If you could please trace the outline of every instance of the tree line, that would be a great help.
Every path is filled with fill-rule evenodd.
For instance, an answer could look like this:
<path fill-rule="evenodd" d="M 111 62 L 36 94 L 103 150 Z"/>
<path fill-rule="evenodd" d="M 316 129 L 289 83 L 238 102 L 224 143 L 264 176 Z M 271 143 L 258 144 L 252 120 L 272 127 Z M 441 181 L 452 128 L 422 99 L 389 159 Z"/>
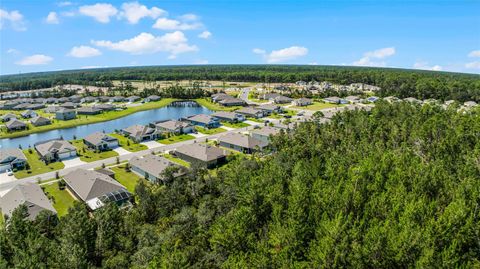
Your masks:
<path fill-rule="evenodd" d="M 34 222 L 24 221 L 25 208 L 17 210 L 9 222 L 9 226 L 0 230 L 0 268 L 91 268 L 95 267 L 112 268 L 339 268 L 349 267 L 358 268 L 474 268 L 480 265 L 480 110 L 463 113 L 433 105 L 420 106 L 403 102 L 392 104 L 380 101 L 372 111 L 348 111 L 336 115 L 329 124 L 320 124 L 317 116 L 310 122 L 302 123 L 291 133 L 283 132 L 272 140 L 273 154 L 235 157 L 213 174 L 195 165 L 185 177 L 154 184 L 139 182 L 135 191 L 137 206 L 127 211 L 121 211 L 112 203 L 90 215 L 84 204 L 77 203 L 60 219 L 45 213 Z"/>
<path fill-rule="evenodd" d="M 19 90 L 27 90 L 52 87 L 56 85 L 72 84 L 106 86 L 112 86 L 112 81 L 116 80 L 127 81 L 137 80 L 146 82 L 191 80 L 196 81 L 237 81 L 271 83 L 290 83 L 298 81 L 326 81 L 338 84 L 363 83 L 377 86 L 383 89 L 378 93 L 382 96 L 413 97 L 420 99 L 434 98 L 439 100 L 480 101 L 480 75 L 443 72 L 382 68 L 360 67 L 322 66 L 270 65 L 208 65 L 206 66 L 165 66 L 108 68 L 85 70 L 75 70 L 14 75 L 5 75 L 0 77 L 0 91 Z"/>

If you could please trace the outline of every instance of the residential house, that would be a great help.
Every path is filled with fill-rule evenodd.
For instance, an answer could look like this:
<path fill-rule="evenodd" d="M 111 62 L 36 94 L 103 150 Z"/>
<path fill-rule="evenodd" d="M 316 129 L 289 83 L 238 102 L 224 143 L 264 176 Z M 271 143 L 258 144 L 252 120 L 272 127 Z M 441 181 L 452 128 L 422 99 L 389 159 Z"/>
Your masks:
<path fill-rule="evenodd" d="M 2 122 L 7 122 L 13 119 L 17 119 L 17 115 L 11 113 L 7 113 L 9 114 L 6 114 L 2 116 L 1 117 Z"/>
<path fill-rule="evenodd" d="M 20 169 L 24 168 L 27 162 L 24 153 L 19 149 L 0 149 L 0 172 L 3 172 L 8 169 Z"/>
<path fill-rule="evenodd" d="M 345 96 L 345 101 L 346 99 L 349 103 L 354 104 L 361 102 L 361 98 L 357 96 L 347 96 L 346 98 Z"/>
<path fill-rule="evenodd" d="M 68 120 L 75 119 L 76 117 L 76 111 L 72 109 L 65 108 L 61 108 L 55 113 L 56 115 L 56 119 L 61 120 Z"/>
<path fill-rule="evenodd" d="M 27 219 L 34 221 L 41 212 L 46 211 L 50 212 L 52 214 L 57 214 L 56 210 L 55 210 L 50 201 L 43 191 L 39 185 L 31 182 L 25 182 L 27 183 L 16 184 L 12 189 L 5 193 L 5 195 L 0 198 L 0 205 L 2 213 L 10 217 L 11 217 L 14 210 L 23 205 L 25 205 L 27 209 Z"/>
<path fill-rule="evenodd" d="M 12 109 L 16 106 L 20 104 L 19 102 L 15 101 L 7 101 L 3 104 L 2 109 L 7 109 L 5 110 Z"/>
<path fill-rule="evenodd" d="M 144 99 L 145 102 L 153 102 L 161 100 L 161 97 L 156 95 L 151 95 Z"/>
<path fill-rule="evenodd" d="M 260 99 L 272 101 L 277 97 L 281 96 L 280 94 L 276 93 L 266 93 L 264 94 L 259 96 Z"/>
<path fill-rule="evenodd" d="M 30 123 L 35 126 L 37 127 L 40 126 L 49 125 L 51 124 L 51 120 L 45 117 L 39 116 L 36 117 L 30 120 Z"/>
<path fill-rule="evenodd" d="M 92 149 L 97 150 L 103 151 L 108 150 L 115 148 L 119 146 L 119 142 L 118 139 L 100 132 L 96 132 L 94 133 L 89 135 L 84 138 L 83 141 L 86 146 Z"/>
<path fill-rule="evenodd" d="M 27 109 L 29 105 L 32 105 L 29 103 L 21 103 L 17 105 L 12 108 L 14 110 L 23 110 Z"/>
<path fill-rule="evenodd" d="M 111 97 L 109 101 L 112 102 L 122 102 L 126 99 L 122 96 L 113 96 L 115 97 Z"/>
<path fill-rule="evenodd" d="M 388 96 L 388 97 L 383 98 L 384 100 L 390 103 L 393 103 L 398 101 L 399 99 L 396 97 L 392 96 Z"/>
<path fill-rule="evenodd" d="M 96 115 L 102 113 L 102 109 L 101 109 L 97 107 L 91 106 L 86 106 L 77 109 L 77 114 L 80 115 Z"/>
<path fill-rule="evenodd" d="M 279 104 L 285 104 L 290 103 L 294 100 L 293 99 L 288 97 L 282 96 L 278 96 L 273 99 L 274 103 Z"/>
<path fill-rule="evenodd" d="M 216 112 L 211 115 L 212 116 L 220 121 L 233 122 L 231 123 L 241 122 L 245 120 L 245 116 L 241 114 L 234 112 L 218 111 L 220 112 Z"/>
<path fill-rule="evenodd" d="M 50 97 L 51 98 L 47 98 L 45 101 L 45 103 L 52 104 L 57 103 L 58 101 L 58 99 L 54 97 Z"/>
<path fill-rule="evenodd" d="M 59 106 L 63 108 L 72 109 L 74 109 L 80 106 L 80 104 L 71 102 L 66 102 L 59 105 Z"/>
<path fill-rule="evenodd" d="M 300 99 L 296 99 L 291 103 L 295 106 L 307 106 L 313 104 L 313 100 L 308 98 L 298 98 Z"/>
<path fill-rule="evenodd" d="M 64 103 L 69 102 L 69 98 L 65 97 L 60 97 L 62 98 L 58 98 L 57 101 L 59 103 Z"/>
<path fill-rule="evenodd" d="M 23 130 L 27 129 L 27 125 L 22 121 L 15 119 L 13 119 L 11 120 L 5 124 L 5 125 L 9 132 L 10 131 L 16 131 Z"/>
<path fill-rule="evenodd" d="M 23 112 L 22 111 L 21 116 L 24 118 L 33 118 L 38 116 L 38 114 L 32 110 L 27 110 Z"/>
<path fill-rule="evenodd" d="M 223 149 L 210 145 L 203 144 L 197 143 L 181 146 L 176 149 L 173 154 L 181 159 L 191 163 L 197 163 L 201 165 L 209 168 L 214 167 L 225 162 L 226 160 L 226 153 Z"/>
<path fill-rule="evenodd" d="M 260 109 L 252 107 L 246 107 L 235 111 L 235 112 L 243 115 L 247 117 L 256 118 L 260 118 L 265 116 L 266 115 L 264 111 Z"/>
<path fill-rule="evenodd" d="M 104 103 L 108 102 L 110 101 L 110 97 L 106 96 L 100 96 L 99 98 L 98 96 L 98 101 Z"/>
<path fill-rule="evenodd" d="M 55 114 L 58 111 L 62 109 L 64 109 L 58 106 L 52 105 L 53 106 L 49 106 L 44 109 L 44 112 L 47 113 Z"/>
<path fill-rule="evenodd" d="M 96 98 L 91 96 L 87 96 L 83 98 L 80 101 L 80 103 L 91 103 L 96 101 L 98 99 Z"/>
<path fill-rule="evenodd" d="M 323 99 L 325 102 L 335 104 L 347 104 L 348 102 L 347 100 L 339 98 L 339 97 L 334 96 L 332 97 L 328 97 Z"/>
<path fill-rule="evenodd" d="M 37 110 L 45 108 L 45 106 L 46 105 L 42 104 L 34 103 L 36 104 L 31 104 L 26 107 L 26 109 L 31 110 Z"/>
<path fill-rule="evenodd" d="M 115 173 L 111 170 L 107 168 L 103 168 L 99 169 L 94 171 L 96 171 L 103 174 L 115 179 Z"/>
<path fill-rule="evenodd" d="M 131 166 L 131 170 L 136 173 L 148 180 L 152 182 L 158 182 L 164 179 L 163 176 L 166 169 L 170 167 L 178 168 L 178 171 L 174 173 L 174 177 L 178 177 L 185 174 L 185 169 L 178 165 L 163 157 L 155 155 L 150 154 L 141 158 L 137 157 L 133 157 L 129 162 Z"/>
<path fill-rule="evenodd" d="M 35 149 L 39 155 L 41 159 L 48 163 L 60 160 L 62 160 L 77 156 L 77 152 L 75 147 L 67 141 L 58 139 L 55 139 L 46 141 L 42 142 L 39 142 L 34 145 Z"/>
<path fill-rule="evenodd" d="M 78 199 L 86 203 L 90 210 L 95 210 L 102 207 L 110 202 L 115 203 L 120 207 L 131 206 L 133 202 L 133 197 L 131 193 L 127 191 L 125 187 L 113 178 L 109 176 L 94 170 L 78 169 L 67 174 L 63 177 L 68 190 Z"/>
<path fill-rule="evenodd" d="M 93 108 L 102 110 L 103 111 L 111 111 L 116 109 L 116 106 L 111 104 L 98 104 L 91 107 L 93 107 Z"/>
<path fill-rule="evenodd" d="M 188 122 L 184 122 L 175 120 L 170 120 L 166 121 L 157 122 L 153 125 L 156 127 L 158 131 L 173 134 L 181 134 L 192 133 L 194 130 L 194 126 Z"/>
<path fill-rule="evenodd" d="M 365 100 L 368 102 L 373 103 L 377 101 L 378 101 L 379 97 L 375 96 L 370 96 L 372 97 L 369 97 Z"/>
<path fill-rule="evenodd" d="M 267 146 L 268 146 L 268 143 L 254 138 L 250 136 L 238 133 L 231 133 L 221 136 L 218 140 L 220 146 L 237 151 L 245 153 L 252 153 L 258 150 L 261 150 Z"/>
<path fill-rule="evenodd" d="M 125 99 L 129 102 L 133 102 L 131 103 L 139 101 L 141 98 L 138 96 L 130 96 Z"/>
<path fill-rule="evenodd" d="M 259 129 L 255 129 L 251 131 L 251 135 L 253 138 L 268 144 L 270 141 L 270 136 L 276 135 L 280 133 L 280 130 L 277 128 L 272 127 L 268 126 L 265 126 Z"/>
<path fill-rule="evenodd" d="M 74 103 L 80 103 L 82 99 L 83 98 L 79 95 L 73 95 L 69 97 L 68 96 L 68 100 Z"/>
<path fill-rule="evenodd" d="M 241 99 L 232 97 L 219 101 L 218 103 L 224 106 L 242 106 L 246 105 L 245 101 Z"/>
<path fill-rule="evenodd" d="M 184 119 L 186 121 L 191 123 L 191 124 L 207 128 L 215 128 L 220 126 L 219 120 L 209 115 L 203 114 L 199 114 L 197 115 L 191 116 Z"/>
<path fill-rule="evenodd" d="M 161 134 L 156 128 L 152 128 L 148 126 L 140 125 L 135 125 L 131 126 L 121 130 L 121 133 L 126 136 L 127 136 L 136 142 L 140 142 L 150 140 L 154 140 L 158 138 Z"/>
<path fill-rule="evenodd" d="M 211 95 L 211 98 L 213 102 L 218 103 L 218 102 L 232 98 L 234 98 L 234 97 L 225 93 L 219 93 Z"/>

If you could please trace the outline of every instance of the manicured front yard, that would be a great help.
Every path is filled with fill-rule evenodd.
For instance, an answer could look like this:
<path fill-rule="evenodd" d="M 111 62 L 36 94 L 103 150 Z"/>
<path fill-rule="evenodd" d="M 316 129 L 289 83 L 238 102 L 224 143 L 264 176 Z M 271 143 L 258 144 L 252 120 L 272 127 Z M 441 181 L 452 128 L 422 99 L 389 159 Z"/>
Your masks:
<path fill-rule="evenodd" d="M 30 165 L 30 169 L 26 171 L 26 169 L 15 172 L 15 177 L 18 178 L 23 178 L 32 176 L 49 172 L 62 169 L 64 168 L 64 164 L 61 162 L 54 162 L 47 165 L 42 161 L 41 161 L 39 156 L 35 150 L 33 148 L 31 154 L 28 149 L 23 151 L 27 159 L 28 164 Z"/>
<path fill-rule="evenodd" d="M 131 152 L 135 152 L 148 149 L 148 147 L 142 144 L 136 143 L 132 140 L 120 134 L 114 133 L 108 135 L 117 138 L 121 147 Z"/>
<path fill-rule="evenodd" d="M 235 123 L 226 122 L 222 122 L 222 125 L 227 127 L 234 128 L 242 128 L 250 126 L 248 123 L 241 122 Z"/>
<path fill-rule="evenodd" d="M 279 119 L 284 118 L 284 116 L 294 116 L 298 113 L 292 110 L 285 110 L 283 113 L 279 114 L 272 114 L 268 116 L 268 118 Z"/>
<path fill-rule="evenodd" d="M 207 129 L 202 127 L 196 126 L 195 125 L 195 129 L 199 132 L 208 135 L 216 134 L 221 133 L 227 131 L 226 129 L 220 128 L 215 128 Z"/>
<path fill-rule="evenodd" d="M 194 99 L 198 104 L 207 108 L 214 111 L 232 111 L 242 107 L 239 106 L 233 106 L 227 107 L 220 105 L 216 103 L 213 103 L 210 99 L 206 98 L 197 98 L 199 99 Z"/>
<path fill-rule="evenodd" d="M 173 156 L 169 154 L 166 154 L 162 155 L 162 156 L 171 161 L 185 167 L 190 167 L 190 163 L 183 160 L 179 158 Z"/>
<path fill-rule="evenodd" d="M 261 119 L 253 118 L 247 118 L 247 120 L 260 123 L 264 123 L 265 121 L 266 120 L 259 118 Z"/>
<path fill-rule="evenodd" d="M 295 106 L 292 108 L 301 109 L 311 110 L 315 111 L 324 109 L 329 108 L 340 107 L 341 105 L 327 103 L 315 102 L 311 105 L 305 106 L 298 107 L 300 106 Z"/>
<path fill-rule="evenodd" d="M 173 136 L 170 137 L 158 140 L 156 141 L 158 142 L 165 145 L 172 144 L 176 143 L 193 139 L 195 139 L 195 137 L 191 135 L 187 134 L 183 134 L 179 135 Z"/>
<path fill-rule="evenodd" d="M 82 140 L 75 140 L 70 142 L 77 148 L 78 155 L 80 158 L 80 160 L 87 162 L 91 162 L 108 158 L 118 156 L 118 153 L 112 150 L 105 151 L 99 152 L 94 152 L 96 151 L 90 149 L 86 146 Z"/>
<path fill-rule="evenodd" d="M 73 204 L 75 200 L 66 189 L 60 190 L 58 186 L 58 182 L 56 182 L 48 185 L 44 185 L 41 187 L 44 187 L 44 192 L 46 193 L 47 197 L 52 197 L 53 199 L 52 203 L 54 208 L 56 209 L 59 216 L 62 216 L 67 214 L 68 210 Z"/>
<path fill-rule="evenodd" d="M 128 191 L 132 193 L 134 193 L 136 185 L 140 179 L 140 177 L 136 174 L 132 172 L 127 172 L 125 169 L 125 164 L 123 165 L 117 166 L 109 168 L 110 169 L 115 173 L 115 179 L 124 186 L 125 186 Z"/>

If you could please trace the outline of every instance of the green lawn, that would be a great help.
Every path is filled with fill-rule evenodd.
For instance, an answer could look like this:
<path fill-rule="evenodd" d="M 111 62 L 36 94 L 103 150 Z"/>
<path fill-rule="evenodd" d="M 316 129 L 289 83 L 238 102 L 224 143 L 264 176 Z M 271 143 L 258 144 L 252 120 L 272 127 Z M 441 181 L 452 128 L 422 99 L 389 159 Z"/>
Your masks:
<path fill-rule="evenodd" d="M 61 162 L 54 162 L 47 165 L 42 161 L 38 158 L 40 158 L 36 151 L 32 149 L 32 154 L 31 152 L 30 154 L 28 149 L 23 151 L 25 155 L 30 166 L 30 170 L 26 170 L 26 169 L 15 172 L 15 177 L 18 178 L 23 178 L 32 176 L 49 172 L 62 169 L 64 168 L 64 164 Z"/>
<path fill-rule="evenodd" d="M 180 134 L 182 135 L 171 136 L 171 137 L 158 140 L 156 141 L 162 144 L 172 144 L 176 143 L 193 139 L 195 139 L 195 137 L 191 135 L 185 134 Z"/>
<path fill-rule="evenodd" d="M 260 103 L 265 103 L 269 102 L 269 100 L 265 100 L 256 98 L 254 97 L 253 92 L 249 92 L 248 99 L 253 102 Z"/>
<path fill-rule="evenodd" d="M 220 128 L 215 128 L 207 129 L 199 126 L 195 126 L 195 129 L 199 132 L 208 135 L 216 134 L 221 133 L 227 131 L 226 129 Z"/>
<path fill-rule="evenodd" d="M 142 144 L 136 143 L 132 140 L 120 134 L 112 133 L 113 134 L 109 134 L 109 135 L 118 139 L 119 141 L 119 145 L 123 148 L 131 152 L 135 152 L 148 149 L 148 147 Z"/>
<path fill-rule="evenodd" d="M 272 114 L 268 116 L 268 118 L 279 119 L 283 118 L 285 116 L 294 116 L 298 113 L 292 110 L 285 110 L 283 113 L 279 114 Z"/>
<path fill-rule="evenodd" d="M 250 118 L 251 117 L 247 118 L 247 120 L 260 123 L 264 123 L 266 121 L 264 119 Z"/>
<path fill-rule="evenodd" d="M 251 126 L 247 123 L 242 122 L 234 123 L 226 122 L 222 122 L 222 126 L 223 125 L 227 127 L 234 128 L 241 128 Z"/>
<path fill-rule="evenodd" d="M 119 165 L 121 166 L 117 166 L 109 168 L 110 169 L 115 173 L 115 179 L 124 186 L 125 186 L 128 191 L 132 193 L 134 193 L 136 185 L 140 179 L 140 177 L 136 174 L 132 172 L 127 172 L 125 169 L 125 165 Z"/>
<path fill-rule="evenodd" d="M 198 104 L 207 108 L 214 111 L 233 111 L 239 108 L 241 108 L 240 106 L 236 106 L 226 107 L 213 102 L 208 98 L 197 98 L 199 99 L 194 99 Z"/>
<path fill-rule="evenodd" d="M 119 111 L 110 111 L 106 112 L 96 115 L 80 115 L 75 119 L 66 121 L 58 120 L 53 120 L 51 125 L 35 127 L 28 123 L 29 128 L 28 130 L 9 133 L 5 131 L 0 131 L 0 138 L 8 138 L 28 135 L 28 134 L 47 131 L 50 130 L 74 127 L 76 126 L 107 121 L 123 117 L 137 112 L 142 111 L 159 108 L 166 106 L 172 102 L 179 99 L 166 98 L 161 100 L 157 102 L 151 102 L 136 106 L 129 107 L 123 110 Z M 52 114 L 49 114 L 49 117 L 52 117 Z"/>
<path fill-rule="evenodd" d="M 190 163 L 183 160 L 179 158 L 173 156 L 169 154 L 163 154 L 165 155 L 160 155 L 162 156 L 169 160 L 182 166 L 190 168 L 188 167 L 190 167 Z"/>
<path fill-rule="evenodd" d="M 315 102 L 311 105 L 298 107 L 299 106 L 295 106 L 292 108 L 300 109 L 311 110 L 315 111 L 324 109 L 329 108 L 340 107 L 341 105 L 326 103 Z"/>
<path fill-rule="evenodd" d="M 84 143 L 82 140 L 75 140 L 70 142 L 77 148 L 78 155 L 82 161 L 89 162 L 91 162 L 108 158 L 118 156 L 118 153 L 112 150 L 99 152 L 98 153 L 92 150 L 88 149 L 88 148 Z"/>
<path fill-rule="evenodd" d="M 44 189 L 45 192 L 48 197 L 53 197 L 53 205 L 56 210 L 57 210 L 58 216 L 62 216 L 67 214 L 68 210 L 73 204 L 75 200 L 66 189 L 62 190 L 59 189 L 58 184 L 57 182 L 47 185 L 43 185 Z"/>

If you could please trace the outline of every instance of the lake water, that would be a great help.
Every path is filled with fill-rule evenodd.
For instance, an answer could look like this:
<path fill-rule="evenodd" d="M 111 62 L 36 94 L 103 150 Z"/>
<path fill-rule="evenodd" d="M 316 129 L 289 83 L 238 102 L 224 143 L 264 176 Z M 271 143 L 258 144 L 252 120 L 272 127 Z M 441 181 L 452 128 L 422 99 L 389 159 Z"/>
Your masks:
<path fill-rule="evenodd" d="M 100 131 L 104 131 L 107 133 L 111 133 L 116 130 L 125 128 L 137 124 L 144 125 L 156 121 L 173 119 L 177 119 L 197 114 L 210 114 L 214 112 L 193 102 L 181 102 L 164 107 L 135 113 L 127 116 L 109 121 L 85 125 L 70 128 L 53 130 L 21 137 L 0 139 L 0 149 L 9 148 L 18 148 L 20 144 L 25 149 L 29 147 L 29 145 L 33 147 L 34 143 L 51 139 L 62 137 L 67 140 L 73 139 L 74 134 L 78 139 L 84 137 L 92 133 Z"/>

